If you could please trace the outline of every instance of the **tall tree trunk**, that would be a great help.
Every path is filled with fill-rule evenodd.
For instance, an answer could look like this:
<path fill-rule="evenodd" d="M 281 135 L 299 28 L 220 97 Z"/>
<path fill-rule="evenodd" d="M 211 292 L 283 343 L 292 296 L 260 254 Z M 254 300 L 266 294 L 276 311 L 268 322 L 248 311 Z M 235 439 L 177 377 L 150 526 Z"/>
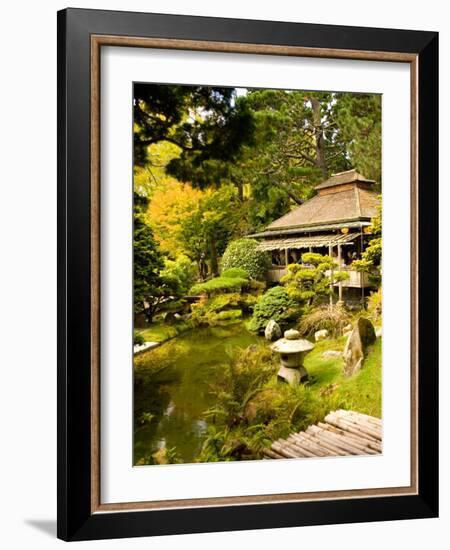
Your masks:
<path fill-rule="evenodd" d="M 244 185 L 242 179 L 233 175 L 231 175 L 231 180 L 236 187 L 237 188 L 238 198 L 240 202 L 244 202 Z"/>
<path fill-rule="evenodd" d="M 213 276 L 217 276 L 219 274 L 218 263 L 218 258 L 217 253 L 216 244 L 214 239 L 210 239 L 210 257 L 211 271 Z"/>
<path fill-rule="evenodd" d="M 244 190 L 242 181 L 239 180 L 237 183 L 238 197 L 239 201 L 242 202 L 243 202 L 244 198 Z"/>
<path fill-rule="evenodd" d="M 319 101 L 316 98 L 312 97 L 310 99 L 312 107 L 313 115 L 313 121 L 315 132 L 315 137 L 316 161 L 316 165 L 321 171 L 323 179 L 328 179 L 328 172 L 326 164 L 325 151 L 325 141 L 323 131 L 321 116 L 321 106 Z"/>

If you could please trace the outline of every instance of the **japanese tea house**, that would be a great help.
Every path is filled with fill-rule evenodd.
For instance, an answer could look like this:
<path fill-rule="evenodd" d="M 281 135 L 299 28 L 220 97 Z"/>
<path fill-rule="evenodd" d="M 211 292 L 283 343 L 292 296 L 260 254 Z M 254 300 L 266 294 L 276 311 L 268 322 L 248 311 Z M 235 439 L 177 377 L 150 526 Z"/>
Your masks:
<path fill-rule="evenodd" d="M 371 218 L 378 214 L 379 194 L 375 188 L 376 182 L 365 178 L 354 169 L 345 172 L 337 173 L 315 187 L 317 194 L 312 198 L 273 222 L 262 232 L 250 236 L 260 240 L 260 249 L 268 252 L 271 256 L 272 266 L 268 273 L 268 282 L 278 282 L 285 273 L 287 265 L 291 263 L 301 263 L 302 254 L 309 251 L 332 256 L 338 265 L 337 270 L 346 270 L 349 278 L 339 284 L 339 299 L 343 300 L 343 288 L 347 289 L 346 293 L 348 298 L 364 295 L 364 288 L 371 286 L 367 274 L 351 269 L 350 265 L 353 260 L 360 257 L 371 237 Z"/>

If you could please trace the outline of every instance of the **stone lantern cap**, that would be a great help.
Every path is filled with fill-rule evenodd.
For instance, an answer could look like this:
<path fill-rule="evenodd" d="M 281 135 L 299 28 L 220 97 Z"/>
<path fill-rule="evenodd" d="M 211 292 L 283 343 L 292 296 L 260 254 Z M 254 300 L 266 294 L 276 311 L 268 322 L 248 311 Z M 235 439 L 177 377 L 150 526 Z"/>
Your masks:
<path fill-rule="evenodd" d="M 306 339 L 300 339 L 300 333 L 296 330 L 289 330 L 284 333 L 284 338 L 278 340 L 269 347 L 274 351 L 283 354 L 292 354 L 310 351 L 314 348 L 314 345 Z"/>

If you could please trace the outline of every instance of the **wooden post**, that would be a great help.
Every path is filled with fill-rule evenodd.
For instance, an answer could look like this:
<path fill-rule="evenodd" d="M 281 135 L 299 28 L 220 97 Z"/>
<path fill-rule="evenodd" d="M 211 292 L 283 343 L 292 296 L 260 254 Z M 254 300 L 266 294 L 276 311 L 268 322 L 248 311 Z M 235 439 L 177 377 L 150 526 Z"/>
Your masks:
<path fill-rule="evenodd" d="M 334 280 L 333 273 L 334 273 L 333 269 L 331 269 L 330 280 L 330 309 L 334 308 L 333 307 L 333 294 L 334 290 L 333 285 L 333 278 Z M 333 246 L 329 245 L 329 255 L 332 259 L 332 247 Z"/>
<path fill-rule="evenodd" d="M 342 299 L 343 293 L 342 282 L 340 279 L 338 283 L 339 300 L 339 304 L 342 305 L 343 303 L 343 297 Z M 341 269 L 341 244 L 337 244 L 338 250 L 338 270 L 340 273 Z"/>
<path fill-rule="evenodd" d="M 364 289 L 363 272 L 360 272 L 359 277 L 361 288 L 361 302 L 363 306 L 364 304 Z M 363 227 L 361 224 L 360 229 L 360 256 L 361 256 L 364 250 L 363 245 Z"/>
<path fill-rule="evenodd" d="M 288 252 L 288 248 L 286 248 L 285 251 L 285 265 L 287 269 L 289 256 Z"/>

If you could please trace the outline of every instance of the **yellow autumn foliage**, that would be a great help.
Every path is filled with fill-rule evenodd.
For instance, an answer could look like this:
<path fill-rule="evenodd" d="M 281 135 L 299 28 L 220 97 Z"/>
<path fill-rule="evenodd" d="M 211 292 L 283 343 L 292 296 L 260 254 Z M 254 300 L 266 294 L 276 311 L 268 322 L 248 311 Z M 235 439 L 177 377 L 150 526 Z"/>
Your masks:
<path fill-rule="evenodd" d="M 197 209 L 199 201 L 207 195 L 208 191 L 202 191 L 198 189 L 194 189 L 191 185 L 172 179 L 165 182 L 165 186 L 155 191 L 152 197 L 147 214 L 147 220 L 153 230 L 155 238 L 159 244 L 162 251 L 168 253 L 170 256 L 175 257 L 184 252 L 180 234 L 182 221 L 190 216 Z"/>

